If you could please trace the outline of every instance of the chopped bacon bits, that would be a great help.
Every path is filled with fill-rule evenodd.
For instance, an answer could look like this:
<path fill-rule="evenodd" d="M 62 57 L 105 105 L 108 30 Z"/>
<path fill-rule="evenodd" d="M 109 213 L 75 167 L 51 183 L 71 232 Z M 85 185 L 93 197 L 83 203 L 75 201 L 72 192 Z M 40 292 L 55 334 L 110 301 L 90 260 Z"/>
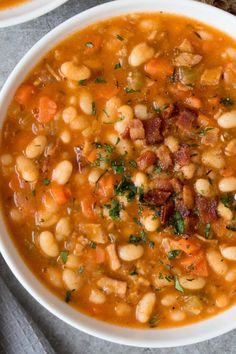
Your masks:
<path fill-rule="evenodd" d="M 166 224 L 169 218 L 173 212 L 174 210 L 174 203 L 172 201 L 168 201 L 165 205 L 161 206 L 161 211 L 160 220 L 162 225 Z"/>
<path fill-rule="evenodd" d="M 188 109 L 183 109 L 185 110 L 180 111 L 179 115 L 177 116 L 177 120 L 176 124 L 179 129 L 185 133 L 189 134 L 190 133 L 191 133 L 193 128 L 193 124 L 197 117 L 196 113 L 195 112 Z"/>
<path fill-rule="evenodd" d="M 171 182 L 171 180 L 158 177 L 154 179 L 153 179 L 150 184 L 150 187 L 154 189 L 158 189 L 163 191 L 172 192 L 173 192 L 173 186 Z"/>
<path fill-rule="evenodd" d="M 189 165 L 191 161 L 190 152 L 189 146 L 186 144 L 182 144 L 180 148 L 176 153 L 175 151 L 174 157 L 175 161 L 178 165 L 182 167 L 183 166 Z"/>
<path fill-rule="evenodd" d="M 151 145 L 159 143 L 163 141 L 162 129 L 163 127 L 162 120 L 160 117 L 156 117 L 147 120 L 143 122 L 143 124 L 145 132 L 146 143 L 147 145 Z"/>
<path fill-rule="evenodd" d="M 142 153 L 137 160 L 137 164 L 139 169 L 143 171 L 147 168 L 153 165 L 157 161 L 157 157 L 155 153 L 152 151 L 146 151 Z"/>
<path fill-rule="evenodd" d="M 144 195 L 144 201 L 149 204 L 154 205 L 161 205 L 165 204 L 169 197 L 170 197 L 171 193 L 172 192 L 162 191 L 156 188 L 151 190 Z"/>
<path fill-rule="evenodd" d="M 145 138 L 145 133 L 144 129 L 143 124 L 139 119 L 134 119 L 130 122 L 129 127 L 129 131 L 130 137 L 132 140 L 143 139 Z"/>
<path fill-rule="evenodd" d="M 207 223 L 211 222 L 216 219 L 217 219 L 217 214 L 216 210 L 217 206 L 217 202 L 215 198 L 214 198 L 198 196 L 196 198 L 196 206 L 199 212 L 199 217 L 202 223 Z"/>

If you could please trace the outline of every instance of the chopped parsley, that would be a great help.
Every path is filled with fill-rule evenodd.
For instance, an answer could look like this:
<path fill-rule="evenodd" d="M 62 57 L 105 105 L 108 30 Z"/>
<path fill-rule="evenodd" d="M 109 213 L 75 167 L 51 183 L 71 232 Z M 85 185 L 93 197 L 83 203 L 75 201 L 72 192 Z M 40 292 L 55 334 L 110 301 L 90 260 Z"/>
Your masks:
<path fill-rule="evenodd" d="M 154 173 L 160 174 L 162 171 L 162 170 L 161 166 L 155 166 L 153 170 L 153 174 Z"/>
<path fill-rule="evenodd" d="M 178 276 L 175 276 L 175 288 L 178 292 L 179 291 L 183 293 L 184 291 L 184 290 L 180 283 Z"/>
<path fill-rule="evenodd" d="M 43 179 L 43 183 L 46 187 L 47 186 L 51 183 L 50 179 L 46 178 Z"/>
<path fill-rule="evenodd" d="M 181 250 L 171 250 L 173 251 L 169 251 L 167 255 L 167 256 L 169 260 L 175 259 L 181 252 Z"/>
<path fill-rule="evenodd" d="M 129 239 L 128 243 L 135 244 L 135 245 L 139 244 L 142 240 L 143 239 L 139 236 L 134 235 L 130 235 L 129 238 Z"/>
<path fill-rule="evenodd" d="M 121 69 L 121 67 L 122 67 L 120 63 L 116 63 L 114 67 L 115 70 Z"/>
<path fill-rule="evenodd" d="M 94 46 L 94 44 L 90 41 L 88 42 L 86 42 L 85 45 L 87 48 L 93 48 Z"/>
<path fill-rule="evenodd" d="M 180 212 L 176 211 L 174 215 L 173 216 L 169 221 L 170 225 L 172 225 L 174 229 L 174 232 L 179 235 L 184 233 L 184 228 L 185 230 L 184 224 L 184 220 Z"/>
<path fill-rule="evenodd" d="M 201 128 L 199 131 L 199 135 L 202 137 L 206 135 L 206 133 L 214 129 L 213 127 L 207 127 L 205 128 Z"/>
<path fill-rule="evenodd" d="M 235 101 L 229 97 L 223 97 L 220 99 L 220 103 L 225 106 L 227 107 L 229 106 L 233 106 L 235 103 Z"/>
<path fill-rule="evenodd" d="M 121 35 L 117 34 L 116 38 L 121 41 L 124 41 L 124 39 Z"/>
<path fill-rule="evenodd" d="M 111 153 L 113 153 L 114 149 L 115 148 L 111 145 L 106 143 L 105 142 L 104 147 L 106 151 L 106 152 Z"/>
<path fill-rule="evenodd" d="M 85 268 L 83 265 L 81 265 L 78 270 L 79 275 L 80 274 L 84 272 Z"/>
<path fill-rule="evenodd" d="M 70 302 L 72 298 L 72 293 L 76 290 L 69 290 L 66 292 L 65 301 L 67 303 L 69 303 Z"/>
<path fill-rule="evenodd" d="M 121 139 L 118 137 L 116 142 L 115 145 L 118 145 Z"/>
<path fill-rule="evenodd" d="M 36 194 L 36 190 L 34 190 L 36 189 L 32 190 L 32 196 L 34 196 L 35 198 Z"/>
<path fill-rule="evenodd" d="M 95 249 L 96 249 L 97 245 L 96 242 L 92 241 L 90 241 L 89 246 L 90 248 Z"/>
<path fill-rule="evenodd" d="M 65 264 L 67 262 L 68 256 L 68 251 L 65 250 L 60 252 L 60 257 L 61 261 Z"/>
<path fill-rule="evenodd" d="M 133 276 L 138 275 L 138 273 L 136 269 L 129 271 L 129 275 Z"/>
<path fill-rule="evenodd" d="M 158 322 L 158 316 L 157 315 L 153 315 L 149 320 L 148 322 L 151 328 L 156 327 L 156 326 Z"/>
<path fill-rule="evenodd" d="M 227 228 L 228 230 L 236 232 L 236 227 L 231 225 L 226 226 L 226 230 Z"/>
<path fill-rule="evenodd" d="M 175 70 L 174 70 L 173 74 L 170 76 L 169 77 L 169 82 L 171 83 L 175 83 L 176 82 L 178 77 L 177 78 L 177 74 Z"/>
<path fill-rule="evenodd" d="M 124 195 L 127 191 L 128 193 L 127 200 L 130 201 L 134 198 L 137 192 L 137 189 L 132 181 L 130 177 L 127 177 L 123 176 L 121 181 L 119 183 L 115 188 L 115 191 L 116 195 Z"/>
<path fill-rule="evenodd" d="M 104 208 L 109 209 L 109 216 L 114 220 L 119 220 L 120 218 L 120 211 L 123 209 L 122 204 L 118 201 L 114 199 L 113 199 L 111 203 L 112 204 L 104 204 Z"/>
<path fill-rule="evenodd" d="M 205 227 L 205 232 L 204 232 L 206 240 L 207 239 L 209 239 L 211 228 L 211 224 L 209 223 L 207 223 Z"/>
<path fill-rule="evenodd" d="M 132 93 L 142 92 L 140 91 L 142 90 L 138 89 L 137 90 L 130 88 L 126 87 L 124 90 L 127 94 Z"/>
<path fill-rule="evenodd" d="M 135 160 L 129 160 L 129 162 L 128 162 L 130 167 L 135 168 L 137 168 L 137 164 Z"/>
<path fill-rule="evenodd" d="M 83 79 L 85 80 L 79 80 L 78 83 L 80 86 L 86 86 L 87 82 L 87 80 Z"/>
<path fill-rule="evenodd" d="M 94 82 L 97 84 L 101 84 L 106 83 L 108 82 L 103 78 L 101 77 L 97 77 Z"/>
<path fill-rule="evenodd" d="M 92 115 L 95 116 L 96 114 L 96 105 L 94 101 L 92 103 Z"/>
<path fill-rule="evenodd" d="M 111 161 L 111 166 L 115 174 L 120 174 L 124 173 L 125 169 L 125 165 L 124 161 L 122 157 L 118 157 L 117 159 Z"/>

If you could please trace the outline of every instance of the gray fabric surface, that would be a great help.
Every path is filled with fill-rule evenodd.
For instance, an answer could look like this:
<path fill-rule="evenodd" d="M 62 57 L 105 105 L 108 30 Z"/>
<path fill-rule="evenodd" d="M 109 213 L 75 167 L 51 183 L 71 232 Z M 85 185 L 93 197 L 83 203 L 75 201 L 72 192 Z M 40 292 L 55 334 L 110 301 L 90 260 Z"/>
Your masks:
<path fill-rule="evenodd" d="M 0 354 L 51 354 L 55 353 L 62 354 L 106 354 L 110 353 L 115 354 L 142 354 L 146 353 L 173 354 L 236 354 L 236 330 L 215 339 L 198 344 L 186 347 L 167 349 L 152 349 L 130 348 L 125 346 L 117 345 L 94 338 L 70 327 L 52 315 L 34 300 L 23 288 L 14 277 L 6 265 L 2 257 L 0 255 L 0 314 L 1 318 L 0 327 Z M 0 30 L 0 88 L 4 83 L 5 79 L 25 52 L 29 50 L 35 42 L 57 25 L 73 15 L 97 4 L 108 2 L 104 0 L 71 0 L 63 6 L 59 8 L 51 13 L 31 22 L 14 27 Z M 202 0 L 206 2 L 213 0 Z M 223 3 L 228 2 L 224 0 Z"/>

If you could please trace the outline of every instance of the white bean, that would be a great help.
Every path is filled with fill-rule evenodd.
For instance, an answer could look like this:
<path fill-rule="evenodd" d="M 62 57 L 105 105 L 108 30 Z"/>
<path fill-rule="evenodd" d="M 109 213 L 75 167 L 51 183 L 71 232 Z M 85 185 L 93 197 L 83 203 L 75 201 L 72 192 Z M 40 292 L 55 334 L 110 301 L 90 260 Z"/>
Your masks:
<path fill-rule="evenodd" d="M 233 219 L 233 212 L 221 202 L 219 202 L 217 207 L 217 211 L 218 215 L 224 219 L 224 220 L 229 221 Z"/>
<path fill-rule="evenodd" d="M 135 117 L 141 120 L 144 120 L 148 119 L 148 115 L 147 106 L 143 104 L 137 104 L 136 106 L 135 104 L 134 111 Z"/>
<path fill-rule="evenodd" d="M 134 185 L 138 188 L 143 188 L 144 192 L 147 192 L 148 188 L 148 179 L 146 175 L 142 172 L 137 172 L 133 178 Z"/>
<path fill-rule="evenodd" d="M 179 142 L 175 137 L 170 135 L 171 136 L 166 137 L 164 141 L 165 145 L 169 148 L 169 150 L 173 153 L 177 152 L 179 148 Z"/>
<path fill-rule="evenodd" d="M 136 318 L 139 322 L 144 323 L 145 323 L 149 320 L 153 310 L 156 301 L 156 297 L 155 293 L 152 292 L 148 292 L 143 296 L 137 305 L 136 310 Z"/>
<path fill-rule="evenodd" d="M 71 120 L 69 124 L 70 124 L 70 129 L 75 130 L 83 131 L 84 129 L 88 128 L 89 124 L 87 117 L 83 115 L 79 115 L 77 116 Z"/>
<path fill-rule="evenodd" d="M 236 269 L 234 268 L 232 269 L 230 269 L 225 275 L 225 280 L 228 282 L 232 282 L 236 280 Z"/>
<path fill-rule="evenodd" d="M 193 163 L 189 163 L 191 164 L 181 167 L 180 171 L 181 170 L 182 171 L 184 178 L 188 180 L 192 178 L 193 178 L 196 168 L 195 164 Z"/>
<path fill-rule="evenodd" d="M 202 179 L 197 179 L 195 183 L 195 188 L 197 193 L 203 196 L 208 197 L 212 196 L 212 190 L 210 182 L 206 179 L 200 178 Z"/>
<path fill-rule="evenodd" d="M 90 92 L 86 91 L 83 91 L 80 96 L 80 107 L 83 112 L 88 115 L 92 115 L 95 114 L 95 104 L 93 100 L 93 98 Z"/>
<path fill-rule="evenodd" d="M 70 234 L 71 233 L 73 229 L 71 224 L 70 219 L 69 217 L 63 217 L 57 222 L 55 230 L 56 235 L 56 239 L 59 241 L 65 240 Z"/>
<path fill-rule="evenodd" d="M 22 155 L 16 158 L 16 165 L 17 169 L 21 175 L 24 180 L 28 182 L 33 182 L 37 180 L 39 175 L 38 169 L 37 168 L 33 161 Z"/>
<path fill-rule="evenodd" d="M 226 193 L 236 191 L 236 177 L 232 176 L 231 177 L 227 177 L 223 178 L 219 181 L 219 190 L 224 193 Z"/>
<path fill-rule="evenodd" d="M 102 122 L 105 123 L 112 123 L 116 121 L 117 119 L 118 112 L 117 112 L 119 107 L 122 105 L 121 99 L 115 96 L 113 97 L 107 101 L 105 106 L 104 111 L 102 115 Z"/>
<path fill-rule="evenodd" d="M 73 61 L 70 61 L 63 63 L 60 68 L 61 73 L 68 79 L 70 80 L 77 81 L 85 80 L 91 77 L 91 70 L 87 67 L 84 65 L 82 65 L 78 66 L 73 63 Z"/>
<path fill-rule="evenodd" d="M 106 301 L 106 297 L 104 293 L 98 289 L 92 289 L 89 296 L 89 301 L 96 304 L 102 304 Z"/>
<path fill-rule="evenodd" d="M 223 153 L 222 153 L 221 149 L 217 148 L 212 148 L 202 153 L 202 160 L 203 164 L 216 169 L 220 169 L 224 167 L 225 165 L 225 161 L 223 157 Z"/>
<path fill-rule="evenodd" d="M 222 308 L 227 306 L 229 302 L 229 299 L 227 295 L 225 294 L 220 294 L 216 296 L 215 303 L 218 308 Z"/>
<path fill-rule="evenodd" d="M 222 257 L 219 251 L 212 249 L 208 249 L 206 253 L 207 260 L 209 265 L 213 271 L 217 274 L 222 276 L 225 275 L 228 269 L 228 267 L 226 263 Z"/>
<path fill-rule="evenodd" d="M 77 114 L 77 111 L 75 107 L 71 106 L 68 106 L 70 107 L 65 108 L 62 113 L 62 117 L 65 123 L 67 123 L 67 124 L 75 118 L 76 118 Z"/>
<path fill-rule="evenodd" d="M 219 126 L 225 129 L 229 129 L 234 128 L 236 127 L 236 110 L 235 110 L 228 112 L 224 113 L 218 118 L 218 122 Z"/>
<path fill-rule="evenodd" d="M 147 43 L 143 42 L 134 47 L 132 50 L 128 59 L 130 65 L 136 67 L 144 63 L 153 57 L 155 52 L 153 48 L 147 45 Z"/>
<path fill-rule="evenodd" d="M 164 306 L 173 306 L 177 301 L 177 296 L 174 294 L 167 294 L 163 296 L 161 300 L 161 304 Z"/>
<path fill-rule="evenodd" d="M 82 283 L 82 279 L 74 270 L 68 269 L 64 269 L 63 271 L 62 278 L 65 285 L 67 289 L 72 290 L 77 290 L 81 287 Z"/>
<path fill-rule="evenodd" d="M 236 261 L 236 246 L 221 246 L 220 249 L 220 251 L 223 257 L 227 259 L 227 260 Z"/>
<path fill-rule="evenodd" d="M 62 275 L 61 271 L 59 269 L 52 267 L 48 267 L 46 271 L 46 274 L 48 279 L 52 285 L 58 288 L 63 288 Z"/>
<path fill-rule="evenodd" d="M 48 227 L 54 225 L 58 220 L 58 215 L 47 211 L 45 210 L 39 210 L 36 214 L 36 225 L 37 225 L 43 228 L 46 227 Z"/>
<path fill-rule="evenodd" d="M 153 232 L 157 230 L 160 225 L 160 219 L 154 216 L 154 215 L 150 215 L 142 218 L 142 222 L 146 231 L 151 232 Z"/>
<path fill-rule="evenodd" d="M 185 312 L 178 310 L 172 310 L 169 312 L 169 316 L 171 320 L 177 322 L 182 321 L 184 320 L 186 316 Z"/>
<path fill-rule="evenodd" d="M 121 297 L 125 295 L 127 288 L 127 283 L 124 281 L 122 281 L 114 279 L 107 277 L 104 276 L 97 281 L 97 285 L 100 287 L 108 294 L 114 293 L 116 295 L 121 296 Z"/>
<path fill-rule="evenodd" d="M 43 152 L 46 146 L 47 140 L 45 136 L 41 135 L 39 135 L 30 142 L 27 146 L 25 152 L 26 157 L 33 159 L 39 157 Z"/>
<path fill-rule="evenodd" d="M 71 139 L 71 135 L 69 131 L 70 130 L 63 130 L 60 134 L 60 138 L 63 143 L 66 144 L 70 143 Z"/>
<path fill-rule="evenodd" d="M 129 244 L 125 245 L 123 245 L 118 248 L 118 253 L 120 258 L 125 261 L 133 261 L 138 259 L 141 258 L 144 252 L 144 250 L 143 246 L 139 245 Z"/>
<path fill-rule="evenodd" d="M 58 183 L 58 184 L 62 185 L 66 184 L 69 180 L 71 176 L 73 168 L 72 164 L 70 161 L 66 160 L 59 162 L 54 169 L 52 175 L 52 179 Z"/>
<path fill-rule="evenodd" d="M 96 183 L 103 172 L 101 169 L 97 168 L 93 168 L 93 170 L 92 168 L 88 176 L 88 180 L 90 184 L 94 184 Z"/>
<path fill-rule="evenodd" d="M 130 313 L 131 312 L 131 308 L 128 304 L 124 303 L 118 303 L 115 307 L 116 314 L 119 316 L 128 316 Z"/>
<path fill-rule="evenodd" d="M 184 289 L 193 290 L 199 290 L 203 288 L 206 284 L 206 279 L 202 277 L 197 277 L 193 278 L 191 275 L 191 277 L 187 276 L 181 276 L 179 279 L 181 285 Z"/>
<path fill-rule="evenodd" d="M 22 216 L 19 210 L 15 208 L 14 208 L 10 210 L 10 215 L 11 219 L 15 222 L 21 222 L 22 220 Z"/>
<path fill-rule="evenodd" d="M 125 131 L 129 123 L 133 118 L 133 111 L 131 107 L 127 105 L 124 105 L 118 108 L 118 115 L 119 119 L 114 125 L 115 130 L 120 134 L 123 134 Z"/>
<path fill-rule="evenodd" d="M 45 254 L 46 255 L 50 257 L 57 257 L 59 253 L 59 248 L 55 238 L 54 239 L 54 235 L 50 232 L 48 231 L 44 231 L 39 234 L 38 239 L 39 245 L 42 250 Z"/>

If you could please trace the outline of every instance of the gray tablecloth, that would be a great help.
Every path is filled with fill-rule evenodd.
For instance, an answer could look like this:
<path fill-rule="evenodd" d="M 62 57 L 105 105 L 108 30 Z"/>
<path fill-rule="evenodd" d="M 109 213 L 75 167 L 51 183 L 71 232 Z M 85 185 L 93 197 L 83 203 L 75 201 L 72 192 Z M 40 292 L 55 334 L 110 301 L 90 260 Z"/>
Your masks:
<path fill-rule="evenodd" d="M 195 345 L 173 349 L 161 349 L 163 350 L 150 349 L 130 348 L 125 346 L 117 345 L 94 338 L 72 328 L 56 318 L 38 304 L 22 287 L 14 277 L 6 265 L 2 257 L 0 257 L 0 354 L 51 354 L 55 353 L 62 354 L 121 354 L 131 353 L 136 354 L 152 353 L 167 354 L 236 354 L 236 330 L 225 335 L 209 341 Z M 71 0 L 63 6 L 49 14 L 31 22 L 7 29 L 0 30 L 0 87 L 2 86 L 9 73 L 27 50 L 38 40 L 51 29 L 71 16 L 97 4 L 108 2 L 104 0 Z M 236 11 L 236 0 L 201 0 L 203 1 L 222 6 L 229 11 Z"/>

